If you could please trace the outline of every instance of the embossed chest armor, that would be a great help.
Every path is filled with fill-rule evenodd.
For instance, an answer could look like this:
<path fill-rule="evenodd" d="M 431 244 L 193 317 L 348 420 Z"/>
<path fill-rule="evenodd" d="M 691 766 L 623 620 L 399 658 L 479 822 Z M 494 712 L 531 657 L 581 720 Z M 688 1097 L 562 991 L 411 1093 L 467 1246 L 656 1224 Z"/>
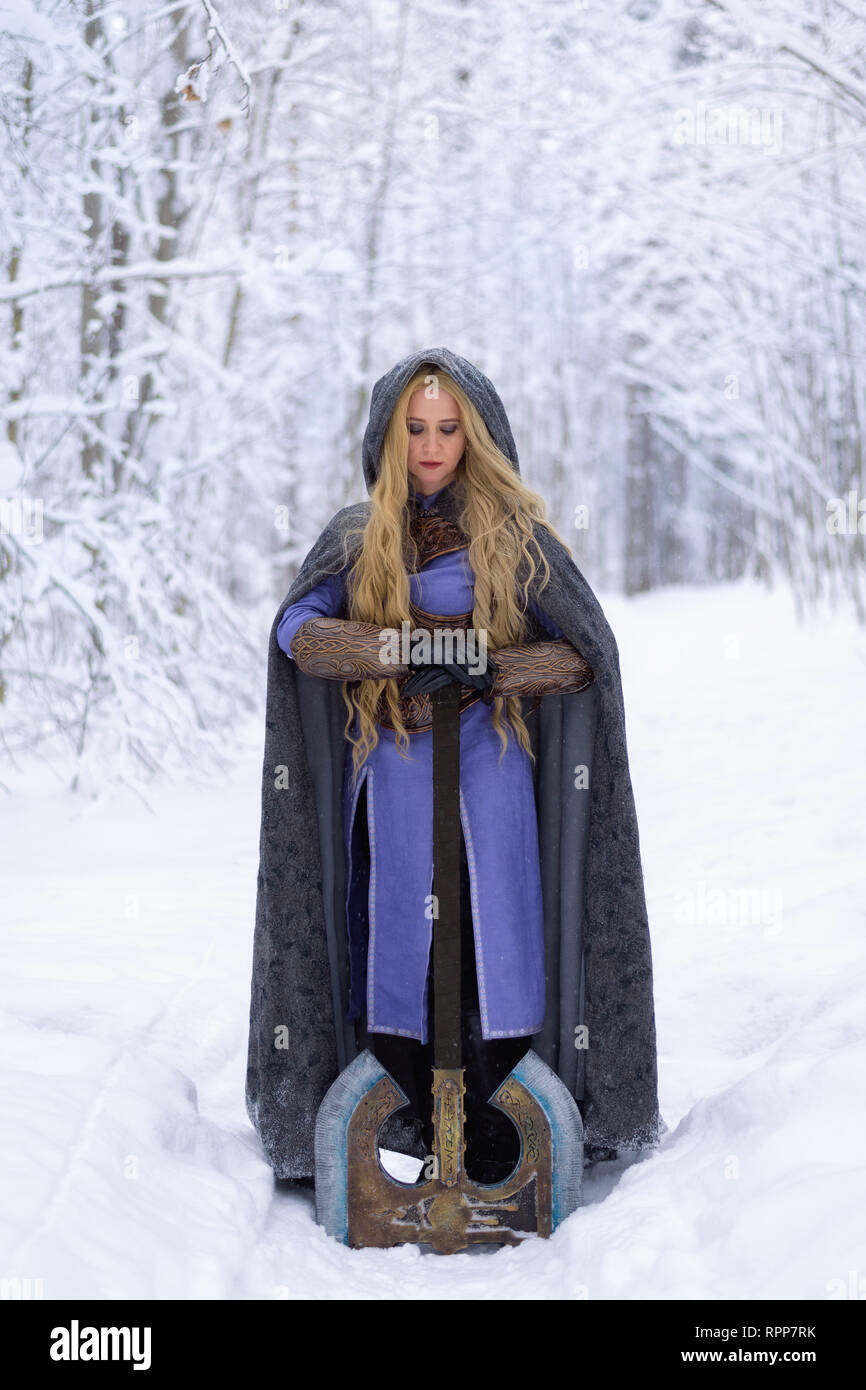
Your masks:
<path fill-rule="evenodd" d="M 447 487 L 436 502 L 426 509 L 416 502 L 409 507 L 409 533 L 417 548 L 417 562 L 408 542 L 404 545 L 403 560 L 408 573 L 418 573 L 428 561 L 435 557 L 468 547 L 469 537 L 462 529 L 455 514 L 455 497 L 451 488 Z M 421 731 L 432 728 L 432 703 L 428 693 L 405 697 L 401 692 L 411 673 L 397 678 L 401 712 L 407 730 Z M 410 618 L 412 627 L 431 631 L 436 628 L 467 631 L 472 625 L 472 610 L 459 614 L 440 614 L 424 610 L 410 600 Z M 472 687 L 460 684 L 459 713 L 482 699 L 482 693 Z M 522 641 L 531 643 L 543 635 L 543 629 L 529 611 L 526 615 L 527 631 Z M 394 731 L 384 691 L 377 706 L 376 718 L 385 728 Z M 529 696 L 525 702 L 524 714 L 530 714 L 540 703 L 539 698 Z"/>
<path fill-rule="evenodd" d="M 436 503 L 427 510 L 417 503 L 409 507 L 409 532 L 417 548 L 417 561 L 408 543 L 404 545 L 403 558 L 408 573 L 418 573 L 428 561 L 438 556 L 468 547 L 469 538 L 459 525 L 451 507 L 440 509 Z M 432 707 L 428 694 L 402 695 L 402 686 L 410 679 L 408 674 L 397 679 L 401 713 L 406 729 L 418 731 L 432 728 Z M 412 627 L 432 631 L 435 627 L 466 631 L 472 626 L 472 610 L 461 614 L 438 614 L 423 609 L 410 600 L 410 619 Z M 460 685 L 460 713 L 481 698 L 480 692 L 471 687 Z M 395 731 L 383 691 L 377 707 L 376 720 L 386 728 Z"/>

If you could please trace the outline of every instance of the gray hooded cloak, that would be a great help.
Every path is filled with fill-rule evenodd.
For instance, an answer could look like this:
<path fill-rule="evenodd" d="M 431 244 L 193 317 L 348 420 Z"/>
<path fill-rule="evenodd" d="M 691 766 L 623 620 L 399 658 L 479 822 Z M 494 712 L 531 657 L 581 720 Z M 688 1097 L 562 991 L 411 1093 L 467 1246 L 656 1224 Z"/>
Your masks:
<path fill-rule="evenodd" d="M 547 695 L 526 721 L 532 740 L 544 912 L 547 997 L 545 1023 L 530 1045 L 570 1089 L 582 1114 L 586 1144 L 636 1150 L 655 1145 L 664 1126 L 659 1114 L 651 952 L 635 806 L 629 770 L 617 643 L 594 594 L 564 547 L 540 526 L 534 532 L 551 568 L 546 588 L 537 575 L 528 591 L 592 666 L 595 682 L 582 693 Z M 284 610 L 344 564 L 343 534 L 367 522 L 370 501 L 345 507 L 330 520 L 305 558 L 272 624 L 269 643 L 261 823 L 246 1089 L 247 1111 L 277 1178 L 296 1178 L 314 1175 L 314 1131 L 318 1108 L 328 1088 L 360 1050 L 354 1021 L 348 1021 L 349 970 L 346 918 L 346 861 L 342 804 L 346 713 L 340 682 L 307 675 L 280 649 L 275 635 Z M 448 372 L 477 406 L 496 444 L 519 474 L 517 451 L 504 407 L 492 383 L 472 364 L 441 346 L 407 356 L 375 383 L 363 446 L 363 469 L 368 492 L 376 481 L 383 437 L 399 394 L 422 363 Z M 401 1148 L 399 1117 L 393 1115 L 380 1136 L 385 1147 Z"/>

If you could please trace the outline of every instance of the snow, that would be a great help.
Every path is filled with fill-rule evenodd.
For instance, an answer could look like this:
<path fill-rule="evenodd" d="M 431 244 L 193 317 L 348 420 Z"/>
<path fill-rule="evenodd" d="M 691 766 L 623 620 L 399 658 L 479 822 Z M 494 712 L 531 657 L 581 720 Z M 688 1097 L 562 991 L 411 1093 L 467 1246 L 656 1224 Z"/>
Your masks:
<path fill-rule="evenodd" d="M 798 627 L 790 594 L 741 584 L 663 589 L 638 599 L 603 599 L 619 643 L 652 933 L 662 1112 L 668 1128 L 658 1151 L 587 1170 L 584 1205 L 549 1240 L 438 1257 L 407 1248 L 352 1251 L 329 1239 L 314 1222 L 313 1192 L 274 1182 L 243 1103 L 257 858 L 262 721 L 253 717 L 238 733 L 235 770 L 206 786 L 164 786 L 147 793 L 153 812 L 128 790 L 92 802 L 54 789 L 39 761 L 0 807 L 5 858 L 2 954 L 2 1125 L 7 1138 L 0 1170 L 1 1277 L 35 1281 L 44 1298 L 383 1299 L 683 1299 L 826 1298 L 866 1295 L 866 1128 L 862 1100 L 866 1045 L 862 823 L 866 636 L 845 613 L 816 612 Z"/>

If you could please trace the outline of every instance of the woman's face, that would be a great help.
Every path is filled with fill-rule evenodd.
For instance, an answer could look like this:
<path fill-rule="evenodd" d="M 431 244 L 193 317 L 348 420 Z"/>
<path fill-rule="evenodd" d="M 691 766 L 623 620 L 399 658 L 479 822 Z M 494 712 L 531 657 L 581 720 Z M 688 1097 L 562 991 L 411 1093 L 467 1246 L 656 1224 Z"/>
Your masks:
<path fill-rule="evenodd" d="M 425 495 L 436 492 L 452 479 L 465 447 L 465 433 L 462 426 L 457 401 L 445 391 L 439 391 L 438 396 L 432 399 L 427 398 L 423 389 L 418 389 L 410 398 L 407 417 L 408 441 L 408 471 L 413 479 L 416 490 Z"/>

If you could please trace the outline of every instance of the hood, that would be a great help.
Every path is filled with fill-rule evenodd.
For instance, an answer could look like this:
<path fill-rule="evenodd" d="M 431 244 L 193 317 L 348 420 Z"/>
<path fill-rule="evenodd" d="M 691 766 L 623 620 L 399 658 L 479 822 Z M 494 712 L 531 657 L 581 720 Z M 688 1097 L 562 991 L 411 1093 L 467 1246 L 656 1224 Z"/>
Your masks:
<path fill-rule="evenodd" d="M 380 455 L 385 433 L 399 395 L 418 368 L 425 364 L 449 373 L 477 408 L 485 422 L 495 444 L 509 460 L 518 476 L 520 471 L 517 452 L 507 415 L 501 399 L 489 379 L 473 364 L 443 346 L 416 352 L 402 359 L 376 382 L 372 391 L 369 419 L 363 441 L 362 451 L 364 475 L 368 493 L 372 489 L 378 477 Z"/>

